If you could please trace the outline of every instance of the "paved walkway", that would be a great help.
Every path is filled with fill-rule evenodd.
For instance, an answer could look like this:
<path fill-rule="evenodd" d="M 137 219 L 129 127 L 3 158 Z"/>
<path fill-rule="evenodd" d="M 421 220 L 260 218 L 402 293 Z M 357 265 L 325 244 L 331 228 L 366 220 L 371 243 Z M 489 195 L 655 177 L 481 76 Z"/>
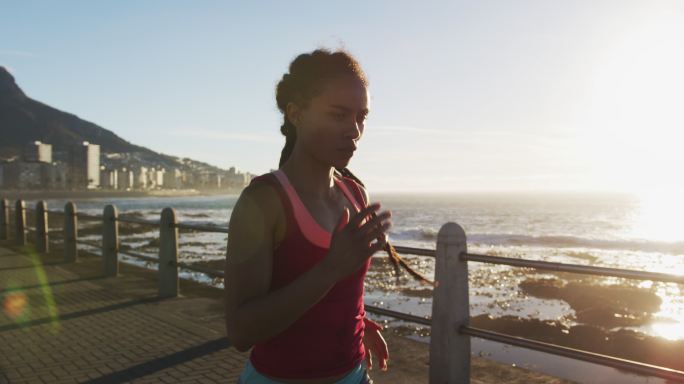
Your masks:
<path fill-rule="evenodd" d="M 222 311 L 217 311 L 215 299 L 190 296 L 163 300 L 156 299 L 156 282 L 128 273 L 130 268 L 122 268 L 122 275 L 116 278 L 98 278 L 99 260 L 84 257 L 76 264 L 65 264 L 54 258 L 24 255 L 0 246 L 0 290 L 3 309 L 0 313 L 0 383 L 53 383 L 80 382 L 101 383 L 133 381 L 137 383 L 200 382 L 235 383 L 248 355 L 230 347 L 224 335 Z"/>

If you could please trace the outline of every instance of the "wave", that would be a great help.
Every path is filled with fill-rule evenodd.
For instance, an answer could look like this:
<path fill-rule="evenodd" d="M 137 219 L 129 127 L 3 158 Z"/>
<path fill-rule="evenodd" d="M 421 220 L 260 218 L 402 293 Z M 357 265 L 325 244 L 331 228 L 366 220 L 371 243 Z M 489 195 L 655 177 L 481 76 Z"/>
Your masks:
<path fill-rule="evenodd" d="M 389 231 L 392 239 L 406 240 L 429 241 L 436 241 L 437 237 L 438 231 L 430 228 L 413 228 L 409 229 L 394 231 Z"/>

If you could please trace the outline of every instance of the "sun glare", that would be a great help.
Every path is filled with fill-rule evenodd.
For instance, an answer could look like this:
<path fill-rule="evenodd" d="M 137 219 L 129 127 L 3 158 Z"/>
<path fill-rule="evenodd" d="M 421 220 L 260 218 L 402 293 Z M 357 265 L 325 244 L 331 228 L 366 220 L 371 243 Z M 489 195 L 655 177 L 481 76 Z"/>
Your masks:
<path fill-rule="evenodd" d="M 643 193 L 639 198 L 640 201 L 633 217 L 631 233 L 632 237 L 648 240 L 671 242 L 684 242 L 684 227 L 681 220 L 684 216 L 684 205 L 683 192 L 675 190 L 667 191 L 655 191 L 651 193 Z"/>
<path fill-rule="evenodd" d="M 650 193 L 655 189 L 669 189 L 681 187 L 678 175 L 684 160 L 681 144 L 684 137 L 684 115 L 681 111 L 684 104 L 684 52 L 681 47 L 684 42 L 684 25 L 666 15 L 659 15 L 627 32 L 622 32 L 611 47 L 600 54 L 592 72 L 590 103 L 579 133 L 585 146 L 582 156 L 590 156 L 593 171 L 599 180 L 606 181 L 625 192 L 639 194 Z M 650 209 L 666 214 L 664 202 L 649 202 Z M 675 231 L 674 227 L 667 230 L 663 224 L 657 230 Z M 674 238 L 674 233 L 668 233 L 668 238 Z M 661 207 L 655 208 L 653 203 Z"/>

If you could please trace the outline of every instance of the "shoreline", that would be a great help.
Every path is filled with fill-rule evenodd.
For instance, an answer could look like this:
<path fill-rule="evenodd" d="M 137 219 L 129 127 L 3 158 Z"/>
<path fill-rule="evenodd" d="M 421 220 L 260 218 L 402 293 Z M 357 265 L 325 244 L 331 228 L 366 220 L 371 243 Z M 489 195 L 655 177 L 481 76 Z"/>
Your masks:
<path fill-rule="evenodd" d="M 94 190 L 90 191 L 82 190 L 48 190 L 38 191 L 16 190 L 8 190 L 0 189 L 0 198 L 5 198 L 9 200 L 16 200 L 20 198 L 24 200 L 53 199 L 63 199 L 80 200 L 104 198 L 130 198 L 153 197 L 178 197 L 201 196 L 217 196 L 224 195 L 231 196 L 240 194 L 243 189 L 207 190 L 190 189 L 146 190 L 120 191 L 121 190 Z"/>

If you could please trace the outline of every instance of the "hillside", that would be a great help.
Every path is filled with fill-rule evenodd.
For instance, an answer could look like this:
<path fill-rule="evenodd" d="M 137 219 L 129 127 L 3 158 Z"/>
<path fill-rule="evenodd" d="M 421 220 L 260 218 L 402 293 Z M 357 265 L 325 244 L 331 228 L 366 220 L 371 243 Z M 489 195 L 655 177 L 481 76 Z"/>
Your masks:
<path fill-rule="evenodd" d="M 66 150 L 69 146 L 87 141 L 100 145 L 100 150 L 103 155 L 114 153 L 124 153 L 128 154 L 142 164 L 156 164 L 164 166 L 178 166 L 181 160 L 176 157 L 158 153 L 150 149 L 130 143 L 113 132 L 88 121 L 84 120 L 73 114 L 62 111 L 28 97 L 16 83 L 14 77 L 4 67 L 0 66 L 0 138 L 0 159 L 8 159 L 21 154 L 25 144 L 38 140 L 52 145 L 53 153 L 58 154 Z M 219 170 L 219 168 L 195 161 L 186 161 L 185 164 L 194 163 L 200 168 Z"/>

